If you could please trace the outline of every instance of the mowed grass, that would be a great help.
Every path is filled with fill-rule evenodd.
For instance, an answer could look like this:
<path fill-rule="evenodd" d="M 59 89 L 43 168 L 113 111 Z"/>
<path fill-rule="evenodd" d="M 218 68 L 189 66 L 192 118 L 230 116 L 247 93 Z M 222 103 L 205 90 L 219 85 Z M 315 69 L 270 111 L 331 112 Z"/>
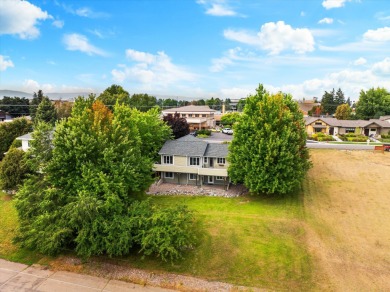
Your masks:
<path fill-rule="evenodd" d="M 151 257 L 143 259 L 139 256 L 130 256 L 125 259 L 127 264 L 133 267 L 155 270 L 160 270 L 194 276 L 211 280 L 228 282 L 238 285 L 261 287 L 280 289 L 303 290 L 308 288 L 311 284 L 311 260 L 305 245 L 305 234 L 302 226 L 303 208 L 299 196 L 293 196 L 279 199 L 271 198 L 246 197 L 234 198 L 172 196 L 162 197 L 151 197 L 156 204 L 171 206 L 177 204 L 184 204 L 194 211 L 200 228 L 203 232 L 199 236 L 199 245 L 192 251 L 187 253 L 184 260 L 173 264 L 158 261 Z"/>
<path fill-rule="evenodd" d="M 21 248 L 13 244 L 12 240 L 15 235 L 18 224 L 18 219 L 16 210 L 13 203 L 12 196 L 7 195 L 0 190 L 0 258 L 6 259 L 11 261 L 29 264 L 40 262 L 44 257 L 38 253 Z"/>

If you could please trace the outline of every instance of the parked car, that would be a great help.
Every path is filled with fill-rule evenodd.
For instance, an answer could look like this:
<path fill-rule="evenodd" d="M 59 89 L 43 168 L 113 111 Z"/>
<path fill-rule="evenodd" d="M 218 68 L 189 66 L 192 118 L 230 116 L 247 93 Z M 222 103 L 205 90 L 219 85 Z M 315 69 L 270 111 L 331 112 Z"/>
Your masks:
<path fill-rule="evenodd" d="M 231 135 L 233 134 L 233 130 L 229 128 L 224 128 L 223 130 L 222 128 L 222 133 L 226 134 Z"/>
<path fill-rule="evenodd" d="M 386 151 L 390 152 L 390 144 L 384 144 L 384 151 Z"/>
<path fill-rule="evenodd" d="M 197 131 L 192 131 L 194 132 L 190 132 L 190 135 L 193 135 L 195 138 L 198 134 Z"/>

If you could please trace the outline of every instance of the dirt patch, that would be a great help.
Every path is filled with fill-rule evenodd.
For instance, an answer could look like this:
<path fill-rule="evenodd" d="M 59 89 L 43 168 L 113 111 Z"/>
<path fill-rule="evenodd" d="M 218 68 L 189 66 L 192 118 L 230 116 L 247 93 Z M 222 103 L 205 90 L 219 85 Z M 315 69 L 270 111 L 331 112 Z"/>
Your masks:
<path fill-rule="evenodd" d="M 319 286 L 320 290 L 341 291 L 390 291 L 390 153 L 381 154 L 365 151 L 311 150 L 313 167 L 309 172 L 305 185 L 305 210 L 308 223 L 306 227 L 308 247 L 316 260 L 315 265 L 315 279 Z"/>
<path fill-rule="evenodd" d="M 148 190 L 147 194 L 160 195 L 178 195 L 207 196 L 230 197 L 235 197 L 249 193 L 248 190 L 242 185 L 231 185 L 227 191 L 224 186 L 213 185 L 215 186 L 209 186 L 205 185 L 201 187 L 200 186 L 186 185 L 181 185 L 165 183 L 155 183 Z"/>

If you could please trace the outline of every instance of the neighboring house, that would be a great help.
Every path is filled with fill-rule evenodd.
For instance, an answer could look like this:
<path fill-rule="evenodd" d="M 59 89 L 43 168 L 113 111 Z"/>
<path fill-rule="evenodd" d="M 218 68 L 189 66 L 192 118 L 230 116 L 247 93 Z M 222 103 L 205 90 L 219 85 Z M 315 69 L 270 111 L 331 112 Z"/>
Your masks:
<path fill-rule="evenodd" d="M 313 134 L 321 132 L 326 134 L 333 135 L 352 133 L 365 135 L 366 136 L 379 136 L 383 134 L 388 134 L 390 130 L 390 123 L 383 120 L 378 119 L 362 120 L 339 120 L 335 118 L 328 118 L 306 117 L 305 120 L 307 134 L 310 136 Z"/>
<path fill-rule="evenodd" d="M 318 106 L 322 104 L 317 102 L 317 98 L 313 98 L 312 100 L 300 100 L 298 101 L 298 105 L 300 110 L 306 118 L 308 116 L 308 112 L 315 106 Z"/>
<path fill-rule="evenodd" d="M 12 121 L 12 116 L 5 112 L 1 110 L 0 111 L 0 122 L 3 122 Z"/>
<path fill-rule="evenodd" d="M 210 185 L 222 185 L 227 188 L 230 182 L 227 171 L 228 165 L 226 158 L 228 154 L 228 144 L 209 143 L 196 138 L 191 135 L 188 135 L 176 140 L 170 140 L 165 143 L 159 152 L 161 159 L 160 163 L 154 164 L 153 169 L 159 173 L 163 182 L 185 185 L 196 185 L 201 186 L 205 184 Z"/>
<path fill-rule="evenodd" d="M 207 129 L 214 128 L 216 125 L 215 117 L 214 119 L 215 110 L 209 108 L 209 106 L 199 106 L 192 105 L 176 108 L 167 109 L 162 111 L 163 116 L 178 114 L 182 117 L 186 119 L 191 131 L 194 130 Z"/>
<path fill-rule="evenodd" d="M 22 141 L 22 145 L 21 149 L 26 152 L 31 148 L 30 143 L 31 140 L 33 140 L 32 135 L 32 133 L 29 133 L 22 136 L 16 138 L 16 140 L 18 140 Z"/>
<path fill-rule="evenodd" d="M 382 121 L 386 121 L 390 123 L 390 115 L 386 115 L 388 116 L 381 116 L 379 119 Z"/>

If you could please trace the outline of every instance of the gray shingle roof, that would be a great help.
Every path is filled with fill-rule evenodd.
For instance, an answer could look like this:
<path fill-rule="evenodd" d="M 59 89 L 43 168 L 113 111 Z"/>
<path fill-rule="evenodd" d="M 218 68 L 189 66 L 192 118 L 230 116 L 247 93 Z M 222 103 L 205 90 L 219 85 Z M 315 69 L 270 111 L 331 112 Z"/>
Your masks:
<path fill-rule="evenodd" d="M 176 140 L 170 140 L 165 142 L 165 143 L 159 152 L 159 155 L 164 154 L 168 155 L 189 156 L 203 156 L 206 150 L 208 143 L 192 136 L 193 135 L 188 135 L 183 137 Z"/>
<path fill-rule="evenodd" d="M 228 153 L 228 146 L 229 145 L 225 144 L 209 143 L 205 153 L 204 156 L 209 157 L 227 157 Z"/>
<path fill-rule="evenodd" d="M 226 144 L 209 143 L 201 140 L 191 135 L 187 135 L 176 140 L 172 140 L 166 141 L 161 149 L 158 154 L 161 155 L 166 155 L 189 156 L 195 156 L 218 157 L 226 157 L 228 153 L 228 145 Z"/>

